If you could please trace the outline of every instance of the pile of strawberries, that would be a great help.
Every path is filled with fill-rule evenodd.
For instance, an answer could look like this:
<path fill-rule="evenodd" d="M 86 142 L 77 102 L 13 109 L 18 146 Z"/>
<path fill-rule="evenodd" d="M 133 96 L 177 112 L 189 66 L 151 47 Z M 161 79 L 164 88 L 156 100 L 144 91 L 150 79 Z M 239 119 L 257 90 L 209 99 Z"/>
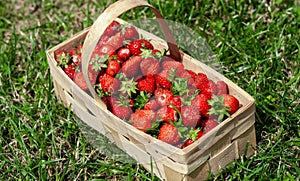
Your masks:
<path fill-rule="evenodd" d="M 180 62 L 176 60 L 164 50 L 155 49 L 149 40 L 141 38 L 135 27 L 128 25 L 121 25 L 117 21 L 113 21 L 103 34 L 93 52 L 88 71 L 90 80 L 98 94 L 106 104 L 108 109 L 116 116 L 130 124 L 136 128 L 160 140 L 180 148 L 184 148 L 191 144 L 218 125 L 222 121 L 227 117 L 236 112 L 240 107 L 238 99 L 229 93 L 227 84 L 223 81 L 214 81 L 208 78 L 206 74 L 185 69 L 184 65 Z M 81 69 L 81 53 L 82 43 L 79 43 L 77 46 L 69 50 L 60 50 L 55 53 L 55 58 L 57 63 L 72 80 L 83 90 L 88 91 L 88 88 L 83 76 Z"/>

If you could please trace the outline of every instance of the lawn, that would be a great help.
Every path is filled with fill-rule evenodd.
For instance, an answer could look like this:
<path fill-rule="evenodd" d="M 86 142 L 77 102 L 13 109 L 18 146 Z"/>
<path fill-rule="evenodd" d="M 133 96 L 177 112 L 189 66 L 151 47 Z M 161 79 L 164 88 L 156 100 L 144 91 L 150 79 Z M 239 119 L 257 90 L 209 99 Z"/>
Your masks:
<path fill-rule="evenodd" d="M 78 32 L 91 25 L 100 13 L 114 1 L 92 0 L 45 1 L 21 0 L 11 1 L 5 0 L 0 2 L 0 119 L 0 180 L 159 180 L 155 176 L 148 172 L 140 165 L 124 161 L 120 158 L 113 159 L 111 153 L 120 152 L 115 147 L 105 153 L 90 143 L 89 138 L 82 129 L 81 121 L 68 109 L 59 104 L 55 96 L 45 51 L 57 44 L 68 39 Z M 197 1 L 155 0 L 149 2 L 159 10 L 166 19 L 179 22 L 191 28 L 205 39 L 215 55 L 217 60 L 222 64 L 221 68 L 222 73 L 254 97 L 256 106 L 256 121 L 255 125 L 257 141 L 256 154 L 249 158 L 241 158 L 231 163 L 217 175 L 210 175 L 209 180 L 300 180 L 300 35 L 300 3 L 292 0 L 248 1 L 205 0 Z M 121 17 L 127 20 L 154 15 L 149 11 L 141 9 L 134 11 L 130 11 Z M 104 138 L 99 138 L 99 144 L 105 142 Z"/>

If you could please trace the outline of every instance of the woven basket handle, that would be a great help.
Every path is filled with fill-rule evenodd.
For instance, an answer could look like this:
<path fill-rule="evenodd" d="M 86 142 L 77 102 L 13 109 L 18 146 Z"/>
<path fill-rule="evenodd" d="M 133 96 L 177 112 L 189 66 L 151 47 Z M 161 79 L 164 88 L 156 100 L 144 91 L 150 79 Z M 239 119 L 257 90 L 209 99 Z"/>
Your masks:
<path fill-rule="evenodd" d="M 119 0 L 108 7 L 97 19 L 91 27 L 86 37 L 83 45 L 82 54 L 82 68 L 83 74 L 88 86 L 90 92 L 94 98 L 99 103 L 103 105 L 102 101 L 98 101 L 101 99 L 97 95 L 89 79 L 88 72 L 88 65 L 92 55 L 92 53 L 105 30 L 110 24 L 114 20 L 119 16 L 125 12 L 131 9 L 138 7 L 149 7 L 154 13 L 156 17 L 162 31 L 167 42 L 170 53 L 173 56 L 179 61 L 181 61 L 181 55 L 175 40 L 171 33 L 171 32 L 166 22 L 161 14 L 152 6 L 146 2 L 142 0 Z"/>

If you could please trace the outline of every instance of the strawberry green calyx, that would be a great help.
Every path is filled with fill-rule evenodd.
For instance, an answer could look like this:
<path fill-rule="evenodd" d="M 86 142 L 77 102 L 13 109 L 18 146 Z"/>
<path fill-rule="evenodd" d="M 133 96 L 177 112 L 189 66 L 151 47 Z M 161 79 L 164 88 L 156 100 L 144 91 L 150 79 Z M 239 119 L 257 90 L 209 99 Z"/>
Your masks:
<path fill-rule="evenodd" d="M 137 90 L 138 90 L 137 85 L 138 83 L 133 80 L 133 78 L 129 79 L 125 77 L 124 76 L 124 80 L 121 81 L 121 87 L 120 89 L 121 93 L 126 94 L 130 97 L 133 95 L 131 94 L 136 94 Z"/>
<path fill-rule="evenodd" d="M 175 95 L 183 96 L 184 95 L 189 93 L 188 84 L 188 80 L 183 78 L 174 78 L 172 82 L 171 80 L 172 85 L 170 89 L 171 89 L 171 90 L 174 94 Z"/>
<path fill-rule="evenodd" d="M 92 64 L 92 69 L 96 71 L 100 71 L 103 68 L 107 68 L 107 64 L 106 63 L 109 58 L 109 56 L 107 55 L 103 56 L 99 56 L 97 53 L 94 58 L 91 59 L 90 64 L 91 66 Z"/>
<path fill-rule="evenodd" d="M 151 49 L 147 49 L 141 48 L 141 52 L 142 50 L 141 54 L 142 58 L 150 58 L 148 57 L 154 58 L 153 53 L 152 55 L 152 50 Z"/>
<path fill-rule="evenodd" d="M 135 99 L 134 98 L 135 102 L 134 106 L 135 110 L 139 110 L 139 109 L 143 108 L 146 103 L 149 102 L 151 95 L 150 93 L 146 93 L 145 91 L 140 91 L 140 93 Z"/>
<path fill-rule="evenodd" d="M 67 53 L 63 52 L 58 56 L 58 64 L 57 65 L 61 67 L 67 68 L 68 66 L 68 62 L 69 64 L 70 57 Z"/>
<path fill-rule="evenodd" d="M 208 112 L 208 114 L 213 115 L 219 116 L 217 117 L 218 122 L 224 121 L 223 120 L 225 116 L 230 116 L 230 113 L 229 115 L 228 110 L 230 110 L 230 108 L 225 106 L 223 102 L 224 102 L 224 98 L 221 94 L 221 96 L 212 95 L 212 99 L 207 101 L 211 108 Z"/>
<path fill-rule="evenodd" d="M 130 107 L 131 107 L 130 101 L 131 100 L 126 97 L 120 96 L 119 95 L 117 102 L 119 106 Z"/>

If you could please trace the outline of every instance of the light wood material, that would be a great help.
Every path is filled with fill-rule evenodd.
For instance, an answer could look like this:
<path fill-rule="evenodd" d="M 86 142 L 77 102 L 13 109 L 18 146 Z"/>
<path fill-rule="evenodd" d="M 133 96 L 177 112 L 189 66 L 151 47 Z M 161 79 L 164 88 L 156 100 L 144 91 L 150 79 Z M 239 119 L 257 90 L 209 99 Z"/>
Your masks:
<path fill-rule="evenodd" d="M 173 181 L 180 180 L 194 181 L 205 180 L 209 171 L 216 173 L 233 160 L 243 155 L 250 156 L 255 153 L 256 140 L 254 122 L 255 124 L 255 110 L 254 99 L 247 93 L 231 81 L 208 66 L 181 52 L 182 61 L 186 68 L 198 72 L 203 72 L 215 80 L 223 80 L 228 84 L 230 93 L 237 96 L 242 106 L 235 114 L 225 120 L 211 131 L 203 136 L 193 144 L 183 149 L 179 149 L 152 137 L 140 131 L 113 115 L 96 97 L 80 89 L 62 70 L 57 64 L 54 58 L 54 53 L 59 50 L 64 49 L 69 50 L 79 41 L 85 40 L 86 36 L 94 34 L 98 36 L 96 32 L 90 33 L 91 28 L 87 28 L 67 40 L 52 48 L 46 52 L 55 91 L 58 100 L 66 107 L 71 106 L 74 113 L 83 121 L 102 134 L 135 159 L 146 168 L 150 172 L 153 168 L 153 173 L 163 180 L 169 180 Z M 151 41 L 156 48 L 167 48 L 169 43 L 144 30 L 138 29 L 138 32 Z M 141 2 L 145 6 L 145 2 L 134 0 L 122 0 L 121 3 L 132 2 Z M 118 19 L 114 19 L 122 24 L 125 21 Z M 86 53 L 85 57 L 88 57 Z"/>

